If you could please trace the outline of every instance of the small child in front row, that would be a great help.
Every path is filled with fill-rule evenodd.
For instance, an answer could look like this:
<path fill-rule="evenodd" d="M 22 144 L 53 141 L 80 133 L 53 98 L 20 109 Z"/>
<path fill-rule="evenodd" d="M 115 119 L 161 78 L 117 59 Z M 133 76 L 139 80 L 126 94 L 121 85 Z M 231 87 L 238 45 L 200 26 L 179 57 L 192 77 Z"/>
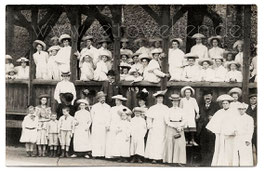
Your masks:
<path fill-rule="evenodd" d="M 22 123 L 22 132 L 20 140 L 21 143 L 25 143 L 26 149 L 27 157 L 34 156 L 35 156 L 33 153 L 33 149 L 36 144 L 37 138 L 37 133 L 38 119 L 35 114 L 35 109 L 33 106 L 29 106 L 28 109 L 28 113 L 24 118 L 23 122 Z"/>
<path fill-rule="evenodd" d="M 74 130 L 74 117 L 69 114 L 70 110 L 70 108 L 69 107 L 65 107 L 62 109 L 63 115 L 59 118 L 58 125 L 59 134 L 58 134 L 61 146 L 61 153 L 60 157 L 69 157 L 69 148 L 72 136 L 73 136 Z"/>
<path fill-rule="evenodd" d="M 49 119 L 45 118 L 41 116 L 40 116 L 38 120 L 37 135 L 37 142 L 36 142 L 38 150 L 38 156 L 41 157 L 41 156 L 44 157 L 46 156 L 46 147 L 48 143 L 47 134 L 47 121 L 48 123 Z"/>
<path fill-rule="evenodd" d="M 119 158 L 119 162 L 127 162 L 127 158 L 131 157 L 130 156 L 130 126 L 129 117 L 131 117 L 132 113 L 129 109 L 122 109 L 124 110 L 119 110 L 118 113 L 120 115 L 120 119 L 119 120 L 114 128 L 116 130 L 115 134 L 116 133 L 114 149 L 114 156 Z"/>
<path fill-rule="evenodd" d="M 132 157 L 133 155 L 133 158 L 131 162 L 136 162 L 141 163 L 144 155 L 144 138 L 146 134 L 147 130 L 147 125 L 145 120 L 142 116 L 143 113 L 145 112 L 143 108 L 137 107 L 136 106 L 133 110 L 134 115 L 135 115 L 131 120 L 131 139 L 130 152 Z"/>
<path fill-rule="evenodd" d="M 50 155 L 48 156 L 52 157 L 56 157 L 57 153 L 58 139 L 58 120 L 56 120 L 57 116 L 56 113 L 52 113 L 51 118 L 51 119 L 47 124 L 47 133 L 49 144 L 48 144 L 50 151 Z"/>

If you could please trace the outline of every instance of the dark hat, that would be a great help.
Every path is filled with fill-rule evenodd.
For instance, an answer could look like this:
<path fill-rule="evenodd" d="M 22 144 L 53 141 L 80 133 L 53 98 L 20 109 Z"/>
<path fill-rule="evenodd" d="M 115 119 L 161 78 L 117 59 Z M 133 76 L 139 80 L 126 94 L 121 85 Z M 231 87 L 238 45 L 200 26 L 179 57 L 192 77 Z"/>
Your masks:
<path fill-rule="evenodd" d="M 202 96 L 203 95 L 204 96 L 209 94 L 213 95 L 213 91 L 211 89 L 209 90 L 203 90 Z"/>
<path fill-rule="evenodd" d="M 39 94 L 39 99 L 44 98 L 49 98 L 51 97 L 47 94 L 41 94 L 40 96 Z"/>
<path fill-rule="evenodd" d="M 72 93 L 64 93 L 63 96 L 65 98 L 66 102 L 72 102 L 72 101 L 74 97 Z"/>
<path fill-rule="evenodd" d="M 115 71 L 113 70 L 109 70 L 107 74 L 107 76 L 115 76 Z"/>
<path fill-rule="evenodd" d="M 82 89 L 82 94 L 86 96 L 90 96 L 88 95 L 92 96 L 95 96 L 96 95 L 96 91 L 94 90 L 84 89 L 83 91 Z"/>
<path fill-rule="evenodd" d="M 149 94 L 149 93 L 146 89 L 145 87 L 144 89 L 138 92 L 136 96 L 138 100 L 139 99 L 146 101 Z"/>
<path fill-rule="evenodd" d="M 251 94 L 250 93 L 249 98 L 256 97 L 257 97 L 257 94 Z"/>

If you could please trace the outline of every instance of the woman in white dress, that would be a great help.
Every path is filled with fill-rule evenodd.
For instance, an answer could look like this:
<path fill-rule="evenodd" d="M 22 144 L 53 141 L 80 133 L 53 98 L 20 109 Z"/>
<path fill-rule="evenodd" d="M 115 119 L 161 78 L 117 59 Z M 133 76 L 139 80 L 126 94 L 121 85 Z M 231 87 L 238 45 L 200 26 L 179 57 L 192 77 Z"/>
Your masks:
<path fill-rule="evenodd" d="M 147 112 L 146 114 L 147 118 L 147 127 L 149 130 L 146 146 L 145 151 L 145 158 L 152 160 L 152 163 L 156 163 L 161 160 L 163 159 L 164 152 L 165 132 L 166 127 L 165 120 L 165 116 L 169 114 L 169 110 L 168 106 L 164 105 L 163 102 L 165 94 L 168 91 L 166 90 L 163 91 L 159 91 L 152 95 L 156 98 L 156 104 L 150 107 Z"/>
<path fill-rule="evenodd" d="M 107 81 L 108 79 L 107 75 L 108 71 L 108 68 L 107 61 L 111 59 L 110 53 L 105 50 L 103 50 L 99 52 L 100 60 L 97 64 L 96 68 L 94 72 L 94 80 L 99 81 Z"/>
<path fill-rule="evenodd" d="M 182 39 L 178 38 L 173 38 L 175 39 L 171 39 L 172 48 L 169 49 L 168 57 L 169 61 L 169 71 L 170 77 L 171 75 L 170 81 L 180 81 L 182 77 L 183 67 L 186 63 L 185 61 L 186 61 L 184 57 L 185 54 L 184 53 L 180 48 L 181 47 L 183 43 Z"/>
<path fill-rule="evenodd" d="M 178 106 L 181 99 L 180 95 L 178 94 L 173 94 L 168 98 L 172 101 L 173 107 L 172 106 L 169 110 L 169 114 L 165 118 L 166 126 L 167 124 L 166 131 L 166 138 L 165 145 L 163 162 L 168 163 L 182 164 L 186 164 L 186 144 L 184 130 L 186 123 L 184 116 L 183 110 Z"/>
<path fill-rule="evenodd" d="M 213 58 L 215 62 L 214 75 L 214 81 L 217 82 L 223 82 L 225 81 L 225 77 L 227 72 L 227 69 L 223 66 L 222 62 L 223 64 L 224 60 L 223 57 L 219 56 L 221 57 L 217 57 Z"/>
<path fill-rule="evenodd" d="M 182 81 L 188 81 L 192 82 L 201 80 L 199 78 L 199 73 L 200 69 L 198 65 L 196 63 L 197 61 L 195 60 L 199 58 L 196 54 L 192 53 L 187 53 L 185 56 L 185 57 L 187 60 L 188 65 L 185 67 L 182 73 Z"/>
<path fill-rule="evenodd" d="M 210 48 L 208 52 L 209 54 L 209 56 L 212 60 L 215 57 L 222 57 L 224 53 L 225 50 L 218 46 L 222 44 L 221 43 L 222 37 L 218 35 L 217 36 L 213 36 L 208 39 L 208 43 L 212 46 L 211 50 Z"/>
<path fill-rule="evenodd" d="M 56 61 L 56 57 L 57 53 L 60 49 L 60 46 L 53 46 L 48 49 L 48 52 L 50 52 L 50 56 L 48 60 L 47 67 L 48 65 L 48 79 L 59 80 L 61 79 L 60 74 L 60 72 L 58 64 Z"/>
<path fill-rule="evenodd" d="M 235 57 L 235 61 L 240 64 L 241 67 L 243 67 L 243 48 L 244 42 L 241 40 L 239 40 L 235 42 L 233 46 L 233 48 L 237 50 L 238 52 L 238 53 Z"/>
<path fill-rule="evenodd" d="M 33 55 L 33 59 L 35 64 L 36 64 L 36 79 L 48 79 L 48 69 L 47 65 L 48 61 L 48 53 L 45 51 L 43 50 L 46 50 L 46 45 L 43 41 L 39 40 L 35 40 L 33 43 L 33 47 L 37 50 Z"/>
<path fill-rule="evenodd" d="M 204 45 L 202 43 L 202 39 L 206 38 L 205 37 L 204 35 L 200 33 L 197 33 L 193 35 L 192 38 L 195 39 L 196 43 L 193 47 L 192 47 L 190 52 L 195 54 L 199 57 L 199 61 L 201 59 L 205 59 L 209 58 L 208 55 L 208 48 Z"/>
<path fill-rule="evenodd" d="M 242 72 L 240 71 L 239 70 L 241 66 L 240 64 L 234 61 L 232 61 L 228 63 L 227 66 L 229 70 L 226 75 L 225 80 L 227 82 L 235 83 L 236 82 L 242 82 L 243 78 Z"/>
<path fill-rule="evenodd" d="M 80 59 L 79 67 L 81 72 L 80 80 L 86 81 L 90 81 L 94 79 L 94 68 L 93 59 L 93 55 L 90 51 L 86 51 L 88 52 L 84 53 Z"/>
<path fill-rule="evenodd" d="M 90 55 L 91 53 L 91 58 L 92 56 L 94 66 L 96 66 L 96 65 L 99 60 L 99 54 L 98 56 L 99 52 L 98 49 L 93 46 L 93 36 L 89 35 L 86 35 L 88 36 L 84 36 L 82 39 L 84 43 L 85 42 L 86 43 L 86 47 L 83 48 L 80 53 L 77 53 L 78 57 L 77 55 L 77 58 L 80 59 L 86 55 L 84 54 L 88 54 L 88 51 Z"/>
<path fill-rule="evenodd" d="M 90 156 L 88 154 L 88 152 L 92 150 L 91 145 L 92 145 L 91 141 L 91 137 L 90 128 L 92 121 L 90 112 L 85 108 L 89 105 L 87 104 L 89 104 L 87 100 L 83 99 L 79 99 L 77 102 L 79 105 L 80 110 L 77 111 L 74 116 L 75 120 L 74 136 L 73 140 L 74 148 L 75 155 L 74 153 L 71 157 L 77 157 L 77 153 L 81 155 L 81 154 L 86 158 L 90 158 Z"/>
<path fill-rule="evenodd" d="M 10 70 L 14 68 L 14 66 L 12 62 L 13 58 L 9 55 L 6 55 L 5 58 L 6 61 L 5 66 L 5 72 L 8 73 L 9 71 Z"/>
<path fill-rule="evenodd" d="M 17 72 L 17 79 L 29 79 L 29 74 L 30 76 L 29 71 L 29 66 L 27 66 L 27 62 L 29 62 L 29 60 L 27 58 L 23 57 L 19 58 L 16 62 L 22 63 L 21 64 L 21 66 L 16 66 L 15 69 Z"/>
<path fill-rule="evenodd" d="M 140 53 L 143 54 L 144 53 L 149 55 L 150 54 L 150 50 L 147 46 L 147 39 L 145 38 L 139 38 L 135 40 L 134 41 L 134 42 L 137 46 L 139 48 L 136 52 L 136 53 Z"/>
<path fill-rule="evenodd" d="M 214 81 L 214 74 L 215 76 L 214 70 L 209 66 L 213 65 L 213 61 L 208 59 L 203 59 L 198 62 L 201 67 L 200 71 L 199 72 L 199 80 L 202 81 L 206 81 L 210 82 Z"/>
<path fill-rule="evenodd" d="M 237 118 L 239 114 L 234 110 L 230 108 L 230 102 L 234 100 L 233 99 L 232 97 L 226 94 L 223 94 L 217 98 L 218 103 L 220 101 L 222 105 L 222 109 L 218 110 L 213 116 L 207 125 L 206 128 L 215 134 L 215 148 L 211 166 L 232 166 L 234 165 L 234 161 L 237 154 L 235 146 L 236 129 L 238 122 L 237 123 Z"/>

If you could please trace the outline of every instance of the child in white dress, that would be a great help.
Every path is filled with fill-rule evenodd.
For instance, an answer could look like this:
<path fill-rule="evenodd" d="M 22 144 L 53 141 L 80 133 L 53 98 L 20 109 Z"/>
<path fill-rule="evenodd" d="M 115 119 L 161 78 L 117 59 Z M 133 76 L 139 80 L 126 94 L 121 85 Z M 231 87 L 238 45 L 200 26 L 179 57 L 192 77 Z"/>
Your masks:
<path fill-rule="evenodd" d="M 130 151 L 130 155 L 134 157 L 133 158 L 131 162 L 137 162 L 141 163 L 144 156 L 144 138 L 146 134 L 147 130 L 147 125 L 145 120 L 142 116 L 143 112 L 144 114 L 145 110 L 139 107 L 135 107 L 133 110 L 134 115 L 135 115 L 131 120 L 131 140 Z"/>
<path fill-rule="evenodd" d="M 46 45 L 43 41 L 39 40 L 35 40 L 33 43 L 33 46 L 37 51 L 33 54 L 33 58 L 36 65 L 36 79 L 48 79 L 48 67 L 47 65 L 48 61 L 48 53 L 45 51 L 44 50 L 46 49 Z"/>
<path fill-rule="evenodd" d="M 29 106 L 28 109 L 28 113 L 24 118 L 24 119 L 22 123 L 22 131 L 20 141 L 21 143 L 25 143 L 27 156 L 35 156 L 33 153 L 33 149 L 36 143 L 37 139 L 37 133 L 38 119 L 35 114 L 35 109 L 33 106 Z"/>
<path fill-rule="evenodd" d="M 96 68 L 94 72 L 94 80 L 99 81 L 107 81 L 108 79 L 107 75 L 108 71 L 107 62 L 109 58 L 110 61 L 111 57 L 110 55 L 107 51 L 103 50 L 101 52 L 100 50 L 99 57 L 100 55 L 100 60 L 97 64 Z"/>
<path fill-rule="evenodd" d="M 89 52 L 87 52 L 81 57 L 79 65 L 81 72 L 80 80 L 87 81 L 89 81 L 93 80 L 94 76 L 94 72 L 93 55 Z"/>
<path fill-rule="evenodd" d="M 229 65 L 227 65 L 229 70 L 226 75 L 225 80 L 227 82 L 235 83 L 236 82 L 242 82 L 243 79 L 242 72 L 237 69 L 241 69 L 240 68 L 241 65 L 238 63 L 234 61 L 232 61 L 227 64 Z"/>
<path fill-rule="evenodd" d="M 199 58 L 199 60 L 203 59 L 207 59 L 209 58 L 208 55 L 208 48 L 204 45 L 202 43 L 202 39 L 206 38 L 205 37 L 204 35 L 200 33 L 197 33 L 193 35 L 192 38 L 195 39 L 196 43 L 193 47 L 192 47 L 190 52 L 196 54 Z"/>
<path fill-rule="evenodd" d="M 143 77 L 141 75 L 140 70 L 136 69 L 132 69 L 131 67 L 130 71 L 129 76 L 128 75 L 125 79 L 125 81 L 134 81 L 131 83 L 134 83 L 139 82 L 143 80 Z"/>
<path fill-rule="evenodd" d="M 201 68 L 199 72 L 199 80 L 202 81 L 207 81 L 209 82 L 214 81 L 214 71 L 211 67 L 210 69 L 210 66 L 213 65 L 213 61 L 208 59 L 203 59 L 199 61 L 199 66 L 200 64 Z"/>
<path fill-rule="evenodd" d="M 47 123 L 47 127 L 48 143 L 49 141 L 48 145 L 50 150 L 50 155 L 48 156 L 52 157 L 56 157 L 58 144 L 58 120 L 56 119 L 57 117 L 56 113 L 52 113 L 50 118 L 52 119 L 48 122 Z"/>
<path fill-rule="evenodd" d="M 225 77 L 227 72 L 227 69 L 222 65 L 224 64 L 222 64 L 224 60 L 223 57 L 219 56 L 221 57 L 216 57 L 214 58 L 215 62 L 215 66 L 216 65 L 214 69 L 214 81 L 217 82 L 223 82 L 225 81 Z"/>
<path fill-rule="evenodd" d="M 56 61 L 56 57 L 57 53 L 60 49 L 60 46 L 53 46 L 48 49 L 48 52 L 50 52 L 50 56 L 48 60 L 47 67 L 48 65 L 48 79 L 58 80 L 62 79 L 60 77 L 60 72 L 58 64 Z"/>
<path fill-rule="evenodd" d="M 23 57 L 21 57 L 21 58 L 16 61 L 22 64 L 20 65 L 22 66 L 16 66 L 15 69 L 17 72 L 17 79 L 29 79 L 29 66 L 27 66 L 27 62 L 29 62 L 29 60 L 27 58 Z"/>
<path fill-rule="evenodd" d="M 189 53 L 185 55 L 185 58 L 187 58 L 188 66 L 185 67 L 182 73 L 182 81 L 191 81 L 189 82 L 199 81 L 199 70 L 200 72 L 199 66 L 194 63 L 196 63 L 196 59 L 198 59 L 198 56 L 197 55 L 192 53 Z"/>
<path fill-rule="evenodd" d="M 120 80 L 122 81 L 126 81 L 125 80 L 129 75 L 129 71 L 131 67 L 129 64 L 125 63 L 125 64 L 119 66 L 121 70 L 120 76 Z"/>
<path fill-rule="evenodd" d="M 187 124 L 188 132 L 191 136 L 191 141 L 188 140 L 190 138 L 187 138 L 187 143 L 187 144 L 191 145 L 198 146 L 198 145 L 195 141 L 194 135 L 196 131 L 196 120 L 200 117 L 199 112 L 199 107 L 195 98 L 191 97 L 191 96 L 195 94 L 195 92 L 193 88 L 189 86 L 186 86 L 181 89 L 181 94 L 184 98 L 181 99 L 180 104 L 180 108 L 182 108 L 184 113 L 184 118 Z"/>

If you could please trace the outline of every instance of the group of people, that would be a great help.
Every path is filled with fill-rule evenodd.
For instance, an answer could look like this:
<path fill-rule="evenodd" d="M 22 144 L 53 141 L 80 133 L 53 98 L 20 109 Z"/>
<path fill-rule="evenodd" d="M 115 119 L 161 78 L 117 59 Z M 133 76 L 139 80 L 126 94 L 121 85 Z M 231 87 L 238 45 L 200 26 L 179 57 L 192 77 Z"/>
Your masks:
<path fill-rule="evenodd" d="M 208 38 L 208 42 L 211 47 L 210 49 L 202 43 L 206 37 L 202 33 L 197 33 L 192 36 L 196 44 L 192 47 L 190 52 L 186 54 L 181 50 L 183 43 L 182 39 L 178 38 L 174 38 L 170 40 L 171 47 L 168 52 L 168 57 L 163 53 L 162 46 L 162 38 L 153 38 L 148 40 L 145 38 L 139 38 L 134 41 L 138 48 L 134 53 L 128 47 L 129 39 L 125 38 L 121 38 L 120 61 L 120 79 L 127 81 L 138 82 L 143 80 L 154 83 L 159 83 L 162 78 L 166 77 L 173 81 L 198 81 L 221 82 L 242 82 L 243 52 L 244 41 L 239 40 L 235 42 L 232 50 L 225 50 L 221 48 L 222 36 L 213 36 Z M 35 40 L 32 45 L 36 51 L 33 55 L 33 59 L 36 66 L 36 79 L 45 79 L 62 80 L 60 75 L 62 71 L 70 71 L 71 47 L 71 36 L 67 34 L 63 34 L 59 37 L 52 37 L 52 46 L 46 51 L 46 44 L 40 40 Z M 73 58 L 78 59 L 78 66 L 80 70 L 79 79 L 85 81 L 108 81 L 108 72 L 113 69 L 113 58 L 112 53 L 108 48 L 108 44 L 111 43 L 110 39 L 105 37 L 98 41 L 100 48 L 93 47 L 93 36 L 88 35 L 82 39 L 86 46 L 79 52 L 73 53 Z M 22 65 L 15 67 L 12 63 L 12 57 L 6 54 L 6 75 L 8 79 L 29 79 L 29 68 L 27 65 L 28 59 L 24 57 L 17 60 Z M 250 79 L 253 83 L 257 81 L 257 56 L 250 61 Z M 169 73 L 166 73 L 161 70 L 161 63 L 167 57 L 169 61 Z M 147 43 L 151 43 L 149 47 Z"/>
<path fill-rule="evenodd" d="M 152 106 L 148 108 L 146 104 L 149 93 L 145 88 L 137 93 L 138 105 L 132 111 L 122 103 L 128 100 L 120 94 L 112 97 L 116 105 L 112 107 L 106 103 L 106 94 L 101 91 L 96 94 L 97 103 L 90 106 L 89 102 L 86 98 L 76 99 L 76 92 L 74 84 L 69 81 L 70 77 L 70 72 L 61 72 L 62 81 L 57 84 L 54 95 L 54 99 L 58 102 L 58 107 L 56 113 L 51 111 L 51 109 L 48 105 L 50 96 L 44 94 L 39 97 L 41 104 L 35 107 L 30 106 L 22 124 L 22 133 L 20 142 L 26 143 L 26 148 L 27 156 L 36 156 L 33 151 L 35 144 L 37 144 L 38 156 L 46 156 L 49 150 L 49 156 L 53 157 L 57 156 L 57 151 L 60 150 L 60 157 L 72 157 L 83 156 L 86 158 L 102 158 L 124 162 L 142 162 L 146 159 L 153 163 L 163 162 L 181 165 L 186 164 L 186 146 L 200 146 L 203 166 L 253 166 L 253 157 L 252 146 L 256 147 L 256 130 L 254 133 L 254 123 L 256 123 L 257 96 L 254 94 L 250 96 L 250 105 L 240 102 L 242 92 L 240 88 L 232 88 L 229 92 L 218 97 L 217 102 L 222 104 L 222 110 L 219 106 L 212 98 L 212 91 L 204 91 L 203 96 L 204 102 L 199 105 L 197 101 L 194 97 L 195 91 L 192 87 L 188 86 L 183 87 L 179 93 L 171 94 L 169 98 L 172 102 L 172 107 L 163 104 L 167 91 L 158 91 L 152 95 L 155 99 L 156 103 Z M 70 155 L 70 147 L 73 146 L 73 153 Z M 76 103 L 77 108 L 73 105 Z M 47 144 L 49 148 L 47 151 Z"/>

